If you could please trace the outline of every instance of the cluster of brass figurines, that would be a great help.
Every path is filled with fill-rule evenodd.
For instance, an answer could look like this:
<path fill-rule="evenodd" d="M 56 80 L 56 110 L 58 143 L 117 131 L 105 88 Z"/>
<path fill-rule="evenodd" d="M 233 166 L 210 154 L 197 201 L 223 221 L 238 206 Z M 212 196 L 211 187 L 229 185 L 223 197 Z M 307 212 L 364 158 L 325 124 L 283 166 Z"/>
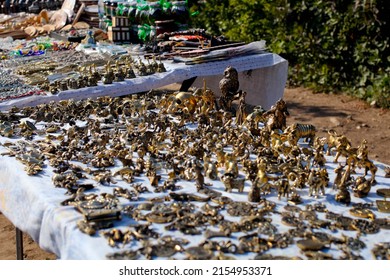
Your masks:
<path fill-rule="evenodd" d="M 146 64 L 139 56 L 136 60 L 129 55 L 122 55 L 109 61 L 98 56 L 90 58 L 90 62 L 81 56 L 78 64 L 70 61 L 64 62 L 64 59 L 40 60 L 35 60 L 28 63 L 17 66 L 13 71 L 18 75 L 24 76 L 26 84 L 36 86 L 42 90 L 55 94 L 61 91 L 71 90 L 89 87 L 96 87 L 100 81 L 104 84 L 111 84 L 115 82 L 120 82 L 140 76 L 153 75 L 151 74 L 166 72 L 166 68 L 160 58 L 158 61 L 155 56 L 146 59 Z"/>
<path fill-rule="evenodd" d="M 46 83 L 41 89 L 55 93 L 70 89 L 74 89 L 97 86 L 100 80 L 103 84 L 111 84 L 115 82 L 121 82 L 126 80 L 124 79 L 131 79 L 136 78 L 136 74 L 139 76 L 153 75 L 151 74 L 166 72 L 165 66 L 161 61 L 157 62 L 154 56 L 151 63 L 148 59 L 148 64 L 145 64 L 139 57 L 137 61 L 133 60 L 131 56 L 122 56 L 114 62 L 108 61 L 104 67 L 104 70 L 98 70 L 94 63 L 79 69 L 80 75 L 76 78 L 69 78 L 55 81 L 53 84 Z"/>
<path fill-rule="evenodd" d="M 29 95 L 32 94 L 38 94 L 42 91 L 35 87 L 31 85 L 26 84 L 21 78 L 17 76 L 12 74 L 10 70 L 0 68 L 0 101 Z"/>
<path fill-rule="evenodd" d="M 360 259 L 359 250 L 366 245 L 359 237 L 365 234 L 373 234 L 390 228 L 389 220 L 375 217 L 373 204 L 352 203 L 350 191 L 358 198 L 369 196 L 375 180 L 376 167 L 367 157 L 367 142 L 363 141 L 356 149 L 343 136 L 329 130 L 329 137 L 316 137 L 314 126 L 299 124 L 287 125 L 288 110 L 285 101 L 279 100 L 269 111 L 257 106 L 249 115 L 241 109 L 245 106 L 245 93 L 228 91 L 219 98 L 206 87 L 190 92 L 178 92 L 160 96 L 153 93 L 120 98 L 101 97 L 96 100 L 73 101 L 69 100 L 20 109 L 15 108 L 6 113 L 0 113 L 0 136 L 21 139 L 17 141 L 3 143 L 9 154 L 23 163 L 28 174 L 38 174 L 49 165 L 53 168 L 53 185 L 67 190 L 68 198 L 61 204 L 75 206 L 85 217 L 77 223 L 81 231 L 91 235 L 101 234 L 112 247 L 126 248 L 126 243 L 138 244 L 137 249 L 123 251 L 107 256 L 109 258 L 174 257 L 176 253 L 183 253 L 188 259 L 227 259 L 239 254 L 256 253 L 256 259 L 280 258 L 267 253 L 271 248 L 285 248 L 296 244 L 307 259 L 332 259 L 332 254 L 324 253 L 324 249 L 335 246 L 342 250 L 344 259 Z M 333 201 L 352 206 L 349 214 L 355 218 L 329 211 L 324 204 L 312 202 L 304 207 L 299 206 L 302 202 L 324 196 L 332 187 L 337 190 Z M 340 155 L 335 157 L 335 161 L 345 158 L 345 163 L 335 168 L 336 178 L 331 183 L 326 167 L 326 145 L 330 153 L 335 149 Z M 182 239 L 169 235 L 177 230 L 186 235 L 203 235 L 205 240 L 195 246 Z M 126 230 L 111 229 L 123 215 L 130 217 L 136 225 Z M 321 229 L 356 231 L 356 238 L 346 237 L 341 238 L 322 232 Z M 247 201 L 235 201 L 228 196 L 228 192 L 241 193 L 248 192 Z M 281 222 L 289 229 L 283 232 L 272 223 L 275 214 L 281 215 Z M 112 192 L 99 194 L 88 191 L 102 186 L 112 186 Z M 283 210 L 277 208 L 275 203 L 269 199 L 275 196 L 286 204 Z M 154 224 L 163 224 L 166 235 L 155 232 Z M 353 176 L 359 166 L 366 169 L 364 176 Z M 212 186 L 221 181 L 225 190 L 217 190 Z M 221 84 L 221 93 L 227 87 L 229 75 Z M 136 182 L 140 176 L 148 177 L 149 183 Z M 310 145 L 301 145 L 298 140 L 307 137 Z M 232 233 L 240 234 L 238 239 L 229 239 Z M 384 258 L 382 254 L 372 252 L 376 258 Z M 215 237 L 225 237 L 225 241 L 216 241 Z M 191 182 L 195 188 L 183 187 Z M 325 219 L 320 217 L 319 213 L 326 213 Z M 242 114 L 240 121 L 233 117 Z M 241 217 L 239 221 L 228 217 Z M 387 244 L 378 244 L 378 248 L 382 248 Z M 235 109 L 234 100 L 239 101 Z"/>

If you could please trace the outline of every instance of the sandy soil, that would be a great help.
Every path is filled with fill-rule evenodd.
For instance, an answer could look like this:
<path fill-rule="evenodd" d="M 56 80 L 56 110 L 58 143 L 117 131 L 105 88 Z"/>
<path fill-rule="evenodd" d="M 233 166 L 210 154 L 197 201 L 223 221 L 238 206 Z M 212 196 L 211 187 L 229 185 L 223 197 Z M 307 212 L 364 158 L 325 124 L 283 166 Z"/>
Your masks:
<path fill-rule="evenodd" d="M 286 89 L 284 98 L 288 106 L 290 116 L 287 120 L 288 125 L 295 122 L 304 123 L 310 123 L 316 126 L 318 132 L 318 136 L 327 136 L 327 130 L 334 129 L 339 133 L 345 134 L 351 141 L 354 146 L 359 145 L 363 138 L 367 139 L 369 148 L 369 157 L 374 160 L 390 165 L 390 150 L 388 145 L 390 144 L 390 111 L 371 107 L 367 104 L 361 101 L 351 97 L 343 95 L 315 94 L 308 90 L 300 88 L 294 89 Z M 0 212 L 0 259 L 16 259 L 15 242 L 15 228 Z M 56 259 L 55 255 L 44 251 L 26 234 L 24 234 L 24 259 L 35 260 Z"/>

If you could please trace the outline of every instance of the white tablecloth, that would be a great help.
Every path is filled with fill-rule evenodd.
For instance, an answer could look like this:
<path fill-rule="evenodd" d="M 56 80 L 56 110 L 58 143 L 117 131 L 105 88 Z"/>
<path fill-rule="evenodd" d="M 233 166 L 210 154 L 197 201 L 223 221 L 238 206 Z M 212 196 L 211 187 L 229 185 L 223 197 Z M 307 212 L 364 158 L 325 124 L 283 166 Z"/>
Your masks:
<path fill-rule="evenodd" d="M 122 82 L 117 82 L 107 85 L 103 85 L 100 81 L 98 86 L 73 90 L 63 91 L 56 95 L 37 96 L 37 95 L 0 102 L 0 111 L 9 109 L 13 106 L 23 107 L 67 99 L 72 99 L 77 100 L 102 96 L 120 96 L 147 91 L 175 83 L 180 83 L 187 79 L 194 77 L 200 77 L 198 80 L 202 83 L 202 77 L 211 77 L 215 80 L 216 75 L 218 81 L 223 77 L 222 75 L 226 67 L 231 66 L 235 67 L 240 74 L 241 89 L 247 91 L 246 99 L 248 104 L 255 105 L 262 105 L 265 109 L 269 109 L 283 94 L 287 79 L 287 72 L 288 64 L 286 60 L 276 54 L 268 53 L 261 54 L 235 57 L 227 60 L 191 65 L 185 65 L 184 63 L 164 62 L 167 72 L 154 74 L 149 76 L 140 76 L 134 79 L 127 79 Z M 210 81 L 207 86 L 212 88 L 218 96 L 219 88 Z"/>

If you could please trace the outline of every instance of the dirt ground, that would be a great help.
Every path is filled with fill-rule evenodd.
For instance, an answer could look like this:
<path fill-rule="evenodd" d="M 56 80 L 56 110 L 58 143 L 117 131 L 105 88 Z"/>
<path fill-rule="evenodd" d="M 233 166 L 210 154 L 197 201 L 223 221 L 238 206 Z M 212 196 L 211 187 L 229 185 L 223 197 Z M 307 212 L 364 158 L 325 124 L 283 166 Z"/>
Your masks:
<path fill-rule="evenodd" d="M 354 146 L 358 146 L 363 139 L 368 140 L 369 152 L 369 158 L 390 165 L 390 111 L 372 107 L 360 100 L 344 95 L 314 94 L 309 90 L 301 88 L 294 89 L 286 89 L 284 97 L 287 104 L 290 116 L 287 120 L 288 125 L 295 122 L 304 123 L 310 123 L 316 126 L 318 132 L 317 136 L 327 136 L 327 130 L 334 129 L 339 133 L 345 134 L 351 141 Z M 9 260 L 16 259 L 15 244 L 15 228 L 0 212 L 0 259 Z M 30 260 L 37 260 L 56 259 L 55 255 L 44 251 L 26 234 L 24 234 L 24 258 Z"/>

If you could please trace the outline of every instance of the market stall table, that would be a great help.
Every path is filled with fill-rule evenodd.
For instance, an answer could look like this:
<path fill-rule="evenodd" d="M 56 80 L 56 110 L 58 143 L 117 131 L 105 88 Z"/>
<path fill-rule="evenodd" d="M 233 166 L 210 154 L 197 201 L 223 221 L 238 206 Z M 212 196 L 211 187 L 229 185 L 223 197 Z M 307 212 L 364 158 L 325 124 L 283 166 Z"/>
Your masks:
<path fill-rule="evenodd" d="M 61 208 L 60 204 L 64 199 L 65 190 L 54 188 L 51 181 L 52 172 L 44 172 L 39 176 L 30 177 L 22 171 L 23 167 L 17 160 L 2 157 L 0 161 L 1 191 L 1 199 L 0 208 L 4 215 L 10 219 L 14 225 L 30 235 L 43 249 L 56 254 L 59 259 L 106 259 L 107 254 L 117 252 L 123 249 L 130 249 L 132 245 L 114 249 L 109 246 L 106 239 L 101 236 L 90 236 L 83 233 L 76 227 L 76 222 L 82 219 L 82 215 L 71 206 Z M 361 255 L 366 259 L 374 259 L 371 251 L 376 243 L 388 241 L 389 230 L 382 230 L 378 233 L 364 235 L 360 238 L 368 246 L 360 251 Z M 306 200 L 309 205 L 317 202 L 324 203 L 330 211 L 350 216 L 345 206 L 338 205 L 333 201 L 334 191 L 327 189 L 327 195 L 318 199 L 311 198 Z M 381 199 L 375 193 L 375 189 L 385 186 L 389 186 L 388 180 L 383 178 L 383 171 L 381 167 L 378 173 L 378 184 L 366 200 L 360 199 L 356 201 L 374 204 L 376 199 Z M 271 249 L 267 253 L 289 257 L 302 256 L 297 246 L 293 245 L 286 249 Z M 224 193 L 224 195 L 240 201 L 246 201 L 248 190 L 246 186 L 244 193 Z M 121 221 L 115 222 L 116 228 L 124 228 L 136 223 L 131 219 L 124 217 Z M 179 233 L 178 236 L 188 238 L 195 246 L 205 237 L 201 236 L 187 236 Z M 289 228 L 280 223 L 280 216 L 272 216 L 278 229 L 282 231 Z M 277 207 L 280 211 L 288 204 L 284 199 L 278 201 L 275 196 L 271 201 L 277 203 Z M 195 190 L 192 183 L 179 183 L 184 186 L 183 191 L 190 192 Z M 354 237 L 357 232 L 349 231 L 340 231 L 337 236 L 341 238 L 343 234 Z M 253 259 L 257 254 L 233 255 L 241 259 Z M 113 187 L 107 187 L 99 186 L 99 191 L 111 193 Z M 163 230 L 162 226 L 157 230 L 168 235 L 177 235 L 177 233 Z M 213 182 L 213 189 L 220 191 L 223 189 L 222 185 Z M 388 214 L 375 212 L 377 217 L 388 218 Z M 183 258 L 184 254 L 178 253 L 174 257 Z M 336 252 L 335 248 L 330 248 L 329 253 Z M 146 200 L 151 197 L 150 193 L 144 196 Z M 233 235 L 232 240 L 237 241 L 237 237 Z M 226 217 L 230 220 L 237 220 L 232 217 Z M 331 233 L 330 229 L 321 231 Z M 147 178 L 142 181 L 147 184 Z M 334 167 L 331 163 L 328 168 Z M 384 167 L 379 163 L 378 166 Z"/>
<path fill-rule="evenodd" d="M 91 236 L 80 231 L 77 224 L 84 216 L 71 205 L 64 206 L 60 204 L 69 197 L 65 188 L 54 187 L 55 181 L 53 167 L 47 163 L 42 171 L 33 176 L 27 175 L 25 171 L 26 166 L 16 159 L 5 155 L 0 157 L 0 210 L 17 228 L 27 233 L 44 249 L 55 254 L 60 259 L 103 259 L 110 258 L 110 254 L 124 250 L 139 250 L 144 245 L 136 237 L 123 245 L 119 243 L 113 248 L 101 233 L 109 230 L 103 229 Z M 334 239 L 323 251 L 323 257 L 342 258 L 344 253 L 335 244 L 347 238 L 356 243 L 352 253 L 366 259 L 374 259 L 373 250 L 377 245 L 388 241 L 389 228 L 376 226 L 368 219 L 357 218 L 350 213 L 350 207 L 336 202 L 334 198 L 337 190 L 331 189 L 331 183 L 324 194 L 317 197 L 309 196 L 308 187 L 298 191 L 304 203 L 293 208 L 286 197 L 279 199 L 275 190 L 264 196 L 268 202 L 275 205 L 275 209 L 263 217 L 265 228 L 252 230 L 248 229 L 241 232 L 232 232 L 226 237 L 205 238 L 206 230 L 217 232 L 219 229 L 217 225 L 208 225 L 207 228 L 199 227 L 200 233 L 186 234 L 179 230 L 168 229 L 169 222 L 152 222 L 150 229 L 161 237 L 171 236 L 188 240 L 190 244 L 182 243 L 182 248 L 187 249 L 209 239 L 220 241 L 229 241 L 236 245 L 245 238 L 250 238 L 252 232 L 256 233 L 260 241 L 269 238 L 268 234 L 280 233 L 279 238 L 285 239 L 282 247 L 275 246 L 265 249 L 264 253 L 276 256 L 307 258 L 297 245 L 301 237 L 293 237 L 291 230 L 296 226 L 286 224 L 286 212 L 291 212 L 290 215 L 298 215 L 297 211 L 314 210 L 319 220 L 326 224 L 332 215 L 343 215 L 350 223 L 352 218 L 356 223 L 371 225 L 372 232 L 360 232 L 350 229 L 330 228 L 325 225 L 312 228 L 312 234 L 317 234 L 322 239 L 324 232 Z M 158 192 L 145 173 L 135 177 L 134 184 L 144 185 L 149 192 L 140 192 L 134 201 L 119 197 L 121 207 L 133 206 L 128 213 L 132 214 L 138 206 L 149 201 L 161 206 L 177 201 L 178 205 L 189 206 L 186 198 L 167 201 L 166 197 L 180 197 L 180 194 L 196 194 L 199 200 L 208 196 L 199 192 L 195 179 L 189 180 L 181 179 L 174 184 L 183 188 L 173 191 L 168 189 Z M 376 200 L 384 199 L 377 194 L 378 189 L 389 187 L 389 182 L 385 175 L 383 163 L 375 162 L 378 167 L 376 178 L 377 184 L 371 188 L 369 195 L 363 199 L 352 196 L 352 203 L 362 203 L 372 210 L 377 219 L 388 219 L 388 213 L 381 212 L 376 209 Z M 114 177 L 116 182 L 103 180 L 99 183 L 93 180 L 91 173 L 87 173 L 86 184 L 92 184 L 96 187 L 85 194 L 113 194 L 114 188 L 135 189 L 124 178 Z M 232 200 L 238 202 L 247 202 L 251 184 L 249 180 L 245 181 L 244 190 L 241 194 L 235 189 L 228 193 L 220 179 L 213 180 L 205 177 L 205 183 L 210 185 L 207 188 L 221 193 L 225 200 Z M 138 225 L 146 225 L 147 221 L 138 221 L 122 212 L 122 219 L 114 222 L 115 228 L 124 231 L 133 229 Z M 34 147 L 34 141 L 14 138 L 0 137 L 0 141 L 3 145 L 0 149 L 0 153 L 7 153 L 13 142 L 21 141 L 20 145 Z M 239 222 L 246 215 L 234 214 L 234 209 L 229 212 L 228 207 L 218 210 L 225 221 Z M 333 162 L 334 157 L 326 157 L 325 167 L 329 174 L 330 182 L 334 181 L 337 164 Z M 243 254 L 235 254 L 231 250 L 225 254 L 238 259 L 254 259 L 258 254 L 254 252 L 247 252 Z M 161 178 L 159 186 L 170 177 L 162 162 L 155 165 Z M 190 208 L 197 212 L 201 212 L 206 202 L 190 201 Z M 123 169 L 118 161 L 114 166 L 107 169 L 112 175 Z M 172 256 L 181 260 L 189 256 L 185 252 L 178 252 Z M 46 123 L 38 122 L 35 127 L 41 131 L 47 128 Z M 311 219 L 301 217 L 296 223 L 309 224 Z M 252 203 L 253 207 L 260 211 L 265 206 L 261 203 Z M 85 122 L 77 121 L 76 125 L 81 129 L 87 126 Z M 196 124 L 187 123 L 188 131 L 196 129 Z M 362 175 L 363 169 L 356 169 L 354 176 Z M 69 130 L 72 125 L 64 124 L 63 131 Z M 249 222 L 248 226 L 259 226 L 258 222 L 254 223 Z M 211 205 L 218 206 L 214 200 L 208 200 Z M 240 167 L 239 175 L 244 177 L 245 175 Z M 136 121 L 137 117 L 127 119 L 127 121 Z M 102 129 L 106 125 L 110 126 L 102 120 Z M 154 243 L 157 239 L 153 237 L 149 240 Z M 148 209 L 140 213 L 147 215 Z M 160 203 L 152 199 L 160 198 Z M 75 161 L 80 167 L 84 164 Z M 146 255 L 138 254 L 139 259 Z M 36 136 L 37 140 L 43 136 Z M 223 173 L 224 168 L 218 170 Z M 304 148 L 306 144 L 300 143 Z M 271 220 L 270 224 L 266 225 Z"/>
<path fill-rule="evenodd" d="M 121 96 L 135 93 L 144 92 L 161 87 L 176 83 L 181 83 L 197 76 L 199 84 L 194 84 L 199 87 L 203 86 L 203 78 L 206 78 L 207 86 L 213 90 L 215 94 L 219 94 L 219 90 L 218 85 L 213 84 L 212 80 L 221 79 L 224 70 L 229 66 L 235 67 L 239 73 L 239 77 L 241 81 L 240 87 L 243 91 L 247 91 L 246 102 L 252 105 L 260 105 L 268 109 L 280 98 L 282 98 L 287 79 L 288 62 L 277 54 L 269 53 L 252 55 L 239 56 L 224 60 L 191 65 L 169 61 L 163 61 L 167 72 L 161 73 L 157 73 L 147 76 L 139 76 L 133 79 L 127 79 L 122 82 L 116 82 L 104 85 L 101 81 L 96 87 L 88 87 L 79 89 L 62 91 L 57 94 L 36 95 L 8 100 L 0 102 L 0 111 L 8 110 L 14 106 L 33 106 L 44 103 L 69 99 L 78 100 L 90 98 L 96 98 L 100 96 Z"/>

